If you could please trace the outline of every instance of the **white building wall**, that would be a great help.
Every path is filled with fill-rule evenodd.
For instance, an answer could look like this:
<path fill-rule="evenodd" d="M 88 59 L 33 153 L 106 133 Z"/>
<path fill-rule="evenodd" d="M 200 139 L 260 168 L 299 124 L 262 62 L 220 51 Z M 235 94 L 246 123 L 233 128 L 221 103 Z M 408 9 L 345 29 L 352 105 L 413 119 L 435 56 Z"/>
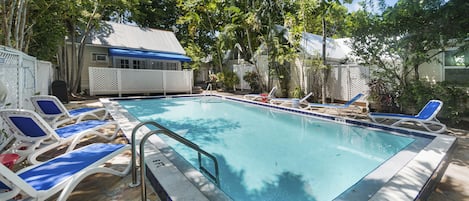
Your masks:
<path fill-rule="evenodd" d="M 426 81 L 433 83 L 439 82 L 444 80 L 444 76 L 443 59 L 444 55 L 445 54 L 441 53 L 431 62 L 427 63 L 425 63 L 419 66 L 419 70 L 420 78 Z M 428 54 L 433 54 L 436 52 L 431 52 Z"/>

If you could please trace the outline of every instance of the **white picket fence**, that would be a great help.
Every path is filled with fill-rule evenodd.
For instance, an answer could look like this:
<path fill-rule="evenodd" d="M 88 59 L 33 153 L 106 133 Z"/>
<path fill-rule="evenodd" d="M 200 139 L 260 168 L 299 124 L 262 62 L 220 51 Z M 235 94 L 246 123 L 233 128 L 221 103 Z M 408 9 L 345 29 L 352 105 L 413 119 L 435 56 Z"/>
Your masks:
<path fill-rule="evenodd" d="M 93 67 L 89 67 L 89 79 L 90 95 L 96 95 L 117 94 L 120 96 L 123 94 L 146 93 L 162 93 L 166 95 L 166 93 L 192 93 L 193 81 L 193 71 L 191 70 L 176 71 L 164 70 L 136 69 L 107 68 Z"/>

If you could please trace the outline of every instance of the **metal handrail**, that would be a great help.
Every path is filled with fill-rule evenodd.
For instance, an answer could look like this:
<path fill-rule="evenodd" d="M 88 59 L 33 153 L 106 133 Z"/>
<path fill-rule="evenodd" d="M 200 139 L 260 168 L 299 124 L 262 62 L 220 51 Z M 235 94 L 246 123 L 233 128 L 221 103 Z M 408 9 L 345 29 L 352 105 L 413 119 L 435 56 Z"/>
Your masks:
<path fill-rule="evenodd" d="M 205 92 L 209 90 L 210 88 L 209 94 L 212 95 L 212 84 L 210 83 L 209 82 L 206 88 Z"/>
<path fill-rule="evenodd" d="M 177 134 L 155 122 L 150 121 L 148 122 L 143 122 L 137 125 L 134 129 L 132 133 L 132 182 L 131 186 L 138 186 L 136 179 L 136 154 L 134 154 L 135 148 L 135 136 L 136 132 L 140 127 L 144 125 L 149 124 L 153 125 L 159 128 L 159 130 L 153 130 L 147 133 L 143 137 L 140 142 L 140 174 L 141 192 L 142 200 L 146 200 L 145 172 L 146 171 L 144 151 L 144 145 L 150 136 L 156 134 L 164 134 L 173 139 L 197 151 L 198 155 L 199 169 L 212 179 L 218 187 L 220 185 L 219 180 L 219 171 L 217 158 L 205 151 L 195 144 L 183 137 Z M 213 160 L 215 169 L 215 176 L 202 166 L 201 158 L 201 154 Z"/>
<path fill-rule="evenodd" d="M 137 172 L 136 161 L 137 155 L 135 143 L 136 141 L 136 134 L 138 130 L 141 127 L 145 125 L 152 125 L 156 127 L 161 129 L 165 129 L 164 127 L 157 123 L 153 121 L 145 121 L 147 122 L 142 122 L 136 125 L 132 131 L 131 138 L 131 145 L 132 154 L 131 159 L 132 178 L 132 183 L 128 186 L 133 187 L 135 187 L 139 185 L 138 181 L 137 180 Z"/>

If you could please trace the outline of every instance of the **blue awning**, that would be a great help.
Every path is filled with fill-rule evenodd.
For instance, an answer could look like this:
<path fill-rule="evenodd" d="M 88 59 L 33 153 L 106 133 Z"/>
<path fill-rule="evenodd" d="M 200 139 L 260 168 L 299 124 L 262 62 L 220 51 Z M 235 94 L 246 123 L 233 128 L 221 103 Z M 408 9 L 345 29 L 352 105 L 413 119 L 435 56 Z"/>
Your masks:
<path fill-rule="evenodd" d="M 123 57 L 142 58 L 157 59 L 166 60 L 175 60 L 183 62 L 190 62 L 191 60 L 192 59 L 184 55 L 178 54 L 168 53 L 156 52 L 148 51 L 132 50 L 113 48 L 109 48 L 109 52 L 110 56 L 119 56 Z"/>

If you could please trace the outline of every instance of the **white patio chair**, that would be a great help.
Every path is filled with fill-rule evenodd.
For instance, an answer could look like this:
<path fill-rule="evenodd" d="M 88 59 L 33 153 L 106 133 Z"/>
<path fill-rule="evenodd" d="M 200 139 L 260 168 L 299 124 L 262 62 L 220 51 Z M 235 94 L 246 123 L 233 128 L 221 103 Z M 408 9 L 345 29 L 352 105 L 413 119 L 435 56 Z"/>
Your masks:
<path fill-rule="evenodd" d="M 248 94 L 244 95 L 244 99 L 253 100 L 253 101 L 257 100 L 261 100 L 265 99 L 269 100 L 270 99 L 275 98 L 275 93 L 277 89 L 277 87 L 273 87 L 269 93 L 265 96 L 262 94 Z"/>
<path fill-rule="evenodd" d="M 269 103 L 274 104 L 285 106 L 290 105 L 292 105 L 294 101 L 298 101 L 298 103 L 307 103 L 307 101 L 306 101 L 313 93 L 311 92 L 305 96 L 301 99 L 291 98 L 274 98 L 270 99 Z"/>
<path fill-rule="evenodd" d="M 62 201 L 66 200 L 75 187 L 85 178 L 90 175 L 98 173 L 108 173 L 122 177 L 128 174 L 130 170 L 130 159 L 126 165 L 127 165 L 123 171 L 119 171 L 115 169 L 104 167 L 104 163 L 127 150 L 130 150 L 130 145 L 118 144 L 113 144 L 95 143 L 72 151 L 56 157 L 47 161 L 21 169 L 16 173 L 4 166 L 0 164 L 0 200 L 9 200 L 15 198 L 19 193 L 23 199 L 41 201 L 46 200 L 55 194 L 61 191 L 58 201 Z"/>
<path fill-rule="evenodd" d="M 114 139 L 120 129 L 115 122 L 106 120 L 88 120 L 54 129 L 36 113 L 28 110 L 12 109 L 4 109 L 0 111 L 0 115 L 4 122 L 6 122 L 15 138 L 13 145 L 8 151 L 9 152 L 18 153 L 21 157 L 18 163 L 27 157 L 29 162 L 32 164 L 40 163 L 35 159 L 40 155 L 54 148 L 70 143 L 67 152 L 73 150 L 76 145 L 86 136 L 91 135 L 96 135 L 109 140 Z M 115 125 L 115 131 L 112 136 L 108 136 L 98 131 L 98 130 L 111 125 Z"/>
<path fill-rule="evenodd" d="M 79 122 L 85 117 L 90 116 L 97 119 L 103 120 L 108 116 L 108 111 L 104 108 L 93 108 L 87 107 L 70 110 L 67 109 L 58 98 L 54 96 L 44 95 L 31 96 L 31 100 L 36 112 L 41 116 L 54 128 L 56 128 L 61 125 L 72 120 Z M 97 114 L 104 111 L 104 115 L 100 117 Z"/>
<path fill-rule="evenodd" d="M 394 127 L 399 125 L 405 122 L 411 122 L 417 125 L 420 125 L 430 132 L 441 133 L 446 131 L 446 125 L 440 122 L 436 117 L 438 113 L 441 109 L 443 105 L 443 102 L 439 100 L 430 100 L 422 109 L 417 115 L 412 115 L 389 113 L 377 113 L 373 112 L 368 114 L 368 115 L 372 121 L 380 123 L 386 120 L 398 120 L 390 125 Z M 429 126 L 436 126 L 440 129 L 433 129 Z"/>

